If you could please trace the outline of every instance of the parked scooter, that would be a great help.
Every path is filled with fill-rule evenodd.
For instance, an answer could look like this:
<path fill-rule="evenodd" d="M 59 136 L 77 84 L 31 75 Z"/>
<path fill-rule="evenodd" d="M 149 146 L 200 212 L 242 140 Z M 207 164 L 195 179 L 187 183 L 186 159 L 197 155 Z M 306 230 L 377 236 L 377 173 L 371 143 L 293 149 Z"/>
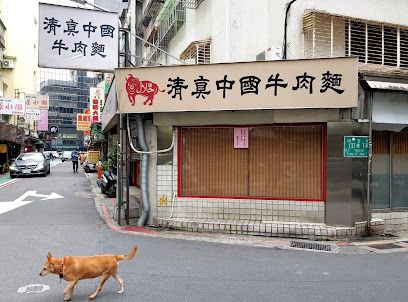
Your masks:
<path fill-rule="evenodd" d="M 87 161 L 83 163 L 83 167 L 85 172 L 88 173 L 96 173 L 97 171 L 97 165 L 90 163 L 88 163 Z"/>
<path fill-rule="evenodd" d="M 111 160 L 109 158 L 109 164 L 110 170 L 105 170 L 102 174 L 102 175 L 101 179 L 97 181 L 98 186 L 101 188 L 101 192 L 104 194 L 108 195 L 110 197 L 115 197 L 116 195 L 117 179 L 117 175 L 116 168 L 113 164 Z"/>

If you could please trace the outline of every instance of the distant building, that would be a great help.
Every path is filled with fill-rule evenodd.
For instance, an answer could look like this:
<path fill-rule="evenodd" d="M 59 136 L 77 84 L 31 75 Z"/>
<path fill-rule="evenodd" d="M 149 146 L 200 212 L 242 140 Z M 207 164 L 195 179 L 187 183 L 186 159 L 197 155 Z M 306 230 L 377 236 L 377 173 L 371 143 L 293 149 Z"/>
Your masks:
<path fill-rule="evenodd" d="M 56 126 L 60 129 L 52 141 L 51 149 L 62 150 L 82 149 L 84 148 L 82 131 L 76 131 L 76 119 L 77 113 L 82 113 L 84 109 L 89 108 L 89 88 L 96 86 L 97 81 L 97 77 L 91 76 L 85 71 L 46 69 L 40 69 L 40 91 L 49 95 L 50 104 L 49 113 L 49 126 Z"/>

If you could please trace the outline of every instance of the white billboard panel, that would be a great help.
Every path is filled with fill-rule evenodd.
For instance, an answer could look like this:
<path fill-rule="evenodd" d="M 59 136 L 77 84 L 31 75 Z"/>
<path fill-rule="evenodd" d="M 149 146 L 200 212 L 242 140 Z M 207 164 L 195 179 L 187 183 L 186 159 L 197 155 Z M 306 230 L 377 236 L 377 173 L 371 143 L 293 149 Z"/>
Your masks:
<path fill-rule="evenodd" d="M 116 13 L 107 12 L 62 6 L 40 3 L 39 24 L 39 67 L 106 71 L 112 71 L 118 64 L 118 32 L 119 21 Z"/>

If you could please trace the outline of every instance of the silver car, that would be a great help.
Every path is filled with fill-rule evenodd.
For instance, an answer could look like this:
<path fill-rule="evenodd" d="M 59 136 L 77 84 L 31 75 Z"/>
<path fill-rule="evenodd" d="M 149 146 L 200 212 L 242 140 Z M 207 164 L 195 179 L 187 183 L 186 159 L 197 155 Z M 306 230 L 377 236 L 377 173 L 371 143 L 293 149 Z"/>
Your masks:
<path fill-rule="evenodd" d="M 29 153 L 23 153 L 18 156 L 15 160 L 10 167 L 10 177 L 13 178 L 24 175 L 38 175 L 45 176 L 50 174 L 50 163 L 41 152 L 31 152 Z"/>

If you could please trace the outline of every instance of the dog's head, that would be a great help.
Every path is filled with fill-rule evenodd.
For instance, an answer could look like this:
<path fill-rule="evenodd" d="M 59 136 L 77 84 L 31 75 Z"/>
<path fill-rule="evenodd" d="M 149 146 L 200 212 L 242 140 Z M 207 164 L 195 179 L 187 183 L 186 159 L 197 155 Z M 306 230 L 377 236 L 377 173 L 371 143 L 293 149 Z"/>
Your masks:
<path fill-rule="evenodd" d="M 57 274 L 59 273 L 59 264 L 57 259 L 52 256 L 50 252 L 48 252 L 47 259 L 47 260 L 44 265 L 42 271 L 40 272 L 40 276 L 45 276 L 50 273 Z"/>

